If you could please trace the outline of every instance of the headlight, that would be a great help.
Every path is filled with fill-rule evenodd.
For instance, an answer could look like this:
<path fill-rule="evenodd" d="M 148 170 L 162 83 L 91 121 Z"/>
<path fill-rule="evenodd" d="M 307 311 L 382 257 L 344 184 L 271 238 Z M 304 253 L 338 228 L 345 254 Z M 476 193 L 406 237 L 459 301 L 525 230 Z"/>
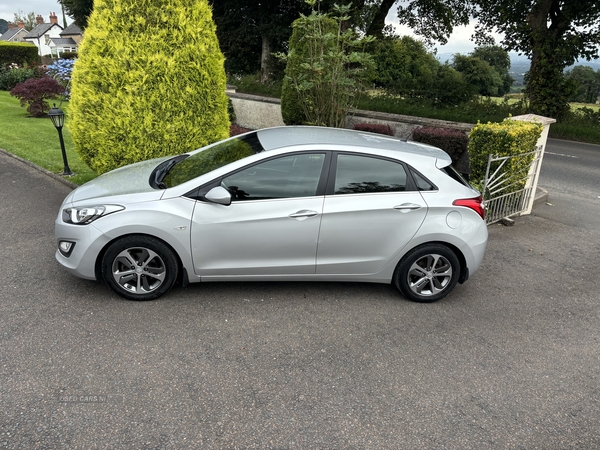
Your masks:
<path fill-rule="evenodd" d="M 63 222 L 73 224 L 82 225 L 86 225 L 103 216 L 126 209 L 125 207 L 118 205 L 96 205 L 94 206 L 87 206 L 67 208 L 62 211 L 62 218 Z"/>

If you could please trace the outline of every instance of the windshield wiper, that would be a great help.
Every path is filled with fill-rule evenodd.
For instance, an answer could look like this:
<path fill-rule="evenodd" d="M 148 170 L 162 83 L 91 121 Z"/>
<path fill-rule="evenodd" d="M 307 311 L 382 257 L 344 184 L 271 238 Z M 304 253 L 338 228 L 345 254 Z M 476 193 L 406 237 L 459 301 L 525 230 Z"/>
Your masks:
<path fill-rule="evenodd" d="M 153 171 L 150 176 L 149 183 L 153 189 L 167 189 L 168 186 L 163 181 L 173 167 L 180 162 L 190 156 L 187 154 L 182 154 L 174 157 L 158 165 Z"/>

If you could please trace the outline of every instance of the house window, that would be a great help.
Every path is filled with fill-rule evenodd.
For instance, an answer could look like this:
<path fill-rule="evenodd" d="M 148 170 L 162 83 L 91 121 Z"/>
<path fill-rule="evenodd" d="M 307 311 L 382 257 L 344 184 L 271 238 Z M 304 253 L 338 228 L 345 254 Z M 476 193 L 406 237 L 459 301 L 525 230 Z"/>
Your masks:
<path fill-rule="evenodd" d="M 45 44 L 48 45 L 50 40 L 50 36 L 48 35 L 43 36 L 45 37 Z"/>

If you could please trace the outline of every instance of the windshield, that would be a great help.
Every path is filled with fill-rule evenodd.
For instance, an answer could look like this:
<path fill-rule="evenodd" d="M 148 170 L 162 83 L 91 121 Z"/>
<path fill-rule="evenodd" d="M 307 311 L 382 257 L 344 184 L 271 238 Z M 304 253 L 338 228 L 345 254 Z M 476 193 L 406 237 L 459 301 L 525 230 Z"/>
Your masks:
<path fill-rule="evenodd" d="M 264 150 L 257 137 L 257 133 L 252 133 L 239 137 L 231 138 L 216 144 L 190 156 L 174 165 L 161 181 L 168 188 L 176 186 L 231 163 L 260 152 Z"/>

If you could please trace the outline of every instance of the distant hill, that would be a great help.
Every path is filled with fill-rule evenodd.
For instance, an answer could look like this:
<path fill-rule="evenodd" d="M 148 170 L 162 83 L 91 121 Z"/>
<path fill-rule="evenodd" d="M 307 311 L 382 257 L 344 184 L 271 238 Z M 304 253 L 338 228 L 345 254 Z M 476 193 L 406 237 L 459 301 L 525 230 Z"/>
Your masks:
<path fill-rule="evenodd" d="M 530 67 L 530 61 L 526 56 L 515 53 L 509 53 L 511 61 L 511 68 L 509 73 L 515 80 L 514 86 L 520 86 L 524 84 L 523 77 Z M 600 59 L 588 61 L 584 59 L 577 62 L 568 69 L 577 65 L 582 65 L 591 67 L 595 70 L 600 70 Z M 453 53 L 442 53 L 435 55 L 440 62 L 444 63 L 452 58 Z"/>

